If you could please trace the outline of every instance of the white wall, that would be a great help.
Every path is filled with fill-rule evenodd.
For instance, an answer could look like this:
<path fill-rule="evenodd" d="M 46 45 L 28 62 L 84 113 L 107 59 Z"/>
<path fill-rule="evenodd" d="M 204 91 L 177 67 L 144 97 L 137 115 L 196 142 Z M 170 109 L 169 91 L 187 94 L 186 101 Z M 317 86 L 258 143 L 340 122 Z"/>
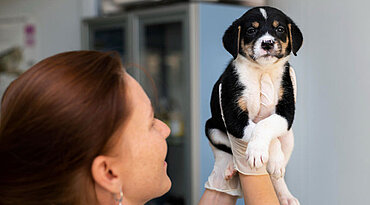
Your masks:
<path fill-rule="evenodd" d="M 369 124 L 370 108 L 370 59 L 370 42 L 369 38 L 370 28 L 368 13 L 370 2 L 363 0 L 348 1 L 344 0 L 307 0 L 303 1 L 289 0 L 270 0 L 269 4 L 284 10 L 300 27 L 304 36 L 304 44 L 297 57 L 292 57 L 291 61 L 297 73 L 298 89 L 298 102 L 296 120 L 294 125 L 296 145 L 291 161 L 288 166 L 287 175 L 287 181 L 292 191 L 300 200 L 302 205 L 309 204 L 369 204 L 366 200 L 370 193 L 369 185 L 370 181 L 370 128 Z"/>
<path fill-rule="evenodd" d="M 5 17 L 19 17 L 19 16 L 32 18 L 36 24 L 36 46 L 37 61 L 60 52 L 72 50 L 77 50 L 81 49 L 81 16 L 94 15 L 94 8 L 95 0 L 0 0 L 0 18 Z"/>
<path fill-rule="evenodd" d="M 45 58 L 61 52 L 81 49 L 81 19 L 84 17 L 91 17 L 97 15 L 97 0 L 0 0 L 0 19 L 5 19 L 17 17 L 28 18 L 27 22 L 35 24 L 36 28 L 36 39 L 35 48 L 24 52 L 28 55 L 27 59 L 33 59 L 35 63 Z M 0 77 L 0 97 L 1 97 L 7 86 L 17 77 L 13 75 L 1 74 Z M 31 66 L 28 65 L 20 69 L 27 69 Z"/>

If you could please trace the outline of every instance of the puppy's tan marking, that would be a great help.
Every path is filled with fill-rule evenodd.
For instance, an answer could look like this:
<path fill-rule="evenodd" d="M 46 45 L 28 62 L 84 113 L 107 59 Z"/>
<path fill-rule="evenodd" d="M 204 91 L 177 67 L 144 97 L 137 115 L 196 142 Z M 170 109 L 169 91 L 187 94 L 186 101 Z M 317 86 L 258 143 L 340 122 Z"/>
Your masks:
<path fill-rule="evenodd" d="M 259 23 L 255 21 L 255 22 L 252 23 L 252 25 L 254 28 L 258 28 L 259 27 Z"/>
<path fill-rule="evenodd" d="M 292 51 L 293 49 L 293 44 L 292 37 L 291 28 L 291 24 L 288 24 L 289 31 L 289 35 L 290 39 L 289 39 L 291 46 Z"/>
<path fill-rule="evenodd" d="M 280 87 L 279 92 L 279 97 L 278 95 L 279 102 L 282 98 L 284 93 L 284 88 L 282 87 Z"/>
<path fill-rule="evenodd" d="M 281 42 L 281 49 L 282 49 L 281 51 L 284 55 L 289 44 L 288 37 L 287 35 L 285 42 Z"/>
<path fill-rule="evenodd" d="M 275 20 L 274 20 L 272 25 L 274 26 L 272 27 L 276 27 L 275 28 L 279 26 L 279 22 Z"/>
<path fill-rule="evenodd" d="M 242 50 L 244 53 L 246 58 L 252 61 L 254 60 L 249 56 L 252 55 L 253 55 L 252 46 L 252 44 L 251 43 L 246 45 L 244 43 L 244 39 L 241 39 L 241 46 Z"/>
<path fill-rule="evenodd" d="M 246 45 L 244 43 L 244 39 L 241 39 L 241 47 L 244 52 L 247 52 L 246 47 Z"/>
<path fill-rule="evenodd" d="M 245 100 L 242 99 L 244 98 L 240 97 L 238 101 L 238 106 L 239 106 L 241 110 L 246 111 L 247 111 L 247 102 L 246 104 Z"/>
<path fill-rule="evenodd" d="M 239 52 L 239 46 L 240 38 L 241 26 L 238 26 L 238 30 L 237 43 L 237 55 Z"/>

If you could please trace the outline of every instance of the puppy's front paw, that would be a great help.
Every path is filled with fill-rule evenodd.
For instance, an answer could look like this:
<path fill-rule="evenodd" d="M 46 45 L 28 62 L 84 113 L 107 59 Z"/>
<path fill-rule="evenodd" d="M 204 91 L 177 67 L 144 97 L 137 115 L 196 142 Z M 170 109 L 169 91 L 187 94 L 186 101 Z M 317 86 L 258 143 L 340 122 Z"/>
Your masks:
<path fill-rule="evenodd" d="M 290 195 L 283 195 L 278 197 L 280 202 L 280 205 L 300 205 L 299 201 L 294 196 Z"/>
<path fill-rule="evenodd" d="M 242 139 L 243 139 L 243 140 L 248 142 L 252 138 L 253 132 L 255 128 L 256 124 L 251 120 L 249 120 L 249 124 L 248 125 L 244 130 L 244 135 Z"/>
<path fill-rule="evenodd" d="M 268 144 L 263 142 L 264 141 L 256 140 L 251 140 L 248 144 L 248 146 L 246 152 L 246 158 L 251 168 L 260 168 L 266 163 L 267 163 L 269 157 L 268 148 L 269 148 Z"/>
<path fill-rule="evenodd" d="M 271 156 L 267 165 L 267 170 L 268 172 L 273 178 L 278 179 L 284 176 L 285 172 L 284 158 L 284 154 L 282 152 L 278 152 Z"/>

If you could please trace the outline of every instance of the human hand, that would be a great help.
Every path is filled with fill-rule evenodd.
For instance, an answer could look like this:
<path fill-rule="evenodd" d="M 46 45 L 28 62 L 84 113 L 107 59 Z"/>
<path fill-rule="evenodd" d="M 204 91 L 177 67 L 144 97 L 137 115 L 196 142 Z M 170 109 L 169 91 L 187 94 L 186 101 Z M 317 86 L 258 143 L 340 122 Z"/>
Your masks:
<path fill-rule="evenodd" d="M 236 173 L 233 162 L 233 156 L 230 154 L 220 150 L 216 148 L 211 144 L 210 144 L 215 159 L 214 168 L 212 172 L 208 178 L 208 180 L 205 184 L 205 188 L 216 191 L 221 192 L 234 196 L 241 197 L 243 196 L 239 179 L 239 177 Z"/>
<path fill-rule="evenodd" d="M 262 158 L 262 156 L 260 160 L 254 160 L 253 163 L 253 167 L 250 163 L 251 160 L 248 158 L 252 157 L 252 155 L 248 156 L 247 155 L 248 142 L 242 139 L 236 138 L 232 136 L 228 136 L 231 144 L 231 148 L 233 153 L 233 161 L 235 169 L 239 172 L 244 175 L 263 175 L 267 174 L 266 167 L 266 162 L 265 164 L 263 160 L 268 160 Z M 261 154 L 260 153 L 260 152 L 256 151 L 255 155 Z M 255 163 L 259 163 L 259 164 L 256 165 Z"/>

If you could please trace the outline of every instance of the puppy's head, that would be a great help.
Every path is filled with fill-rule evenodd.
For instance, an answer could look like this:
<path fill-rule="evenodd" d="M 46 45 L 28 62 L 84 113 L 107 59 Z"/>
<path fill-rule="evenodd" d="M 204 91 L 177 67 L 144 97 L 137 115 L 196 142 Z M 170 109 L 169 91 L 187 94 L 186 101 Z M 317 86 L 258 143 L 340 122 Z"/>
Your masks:
<path fill-rule="evenodd" d="M 223 45 L 228 52 L 233 55 L 234 59 L 240 54 L 252 61 L 261 65 L 266 65 L 273 64 L 282 58 L 288 56 L 292 51 L 295 56 L 302 44 L 303 40 L 302 33 L 293 21 L 280 10 L 270 7 L 257 7 L 248 11 L 238 19 L 234 21 L 232 25 L 227 29 L 223 37 Z"/>

